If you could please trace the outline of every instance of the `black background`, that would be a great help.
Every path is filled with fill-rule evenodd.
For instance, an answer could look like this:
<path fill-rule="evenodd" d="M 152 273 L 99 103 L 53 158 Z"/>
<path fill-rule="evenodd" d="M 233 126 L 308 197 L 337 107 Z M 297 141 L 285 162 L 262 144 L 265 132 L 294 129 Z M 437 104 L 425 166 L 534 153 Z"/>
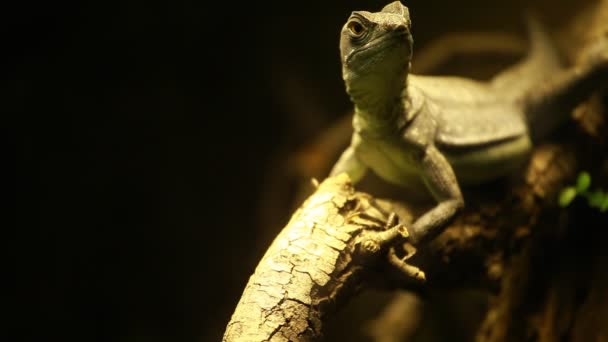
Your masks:
<path fill-rule="evenodd" d="M 16 282 L 16 310 L 11 310 L 16 334 L 24 338 L 38 336 L 87 341 L 218 341 L 247 279 L 268 241 L 257 241 L 256 213 L 269 166 L 279 152 L 289 159 L 288 152 L 315 136 L 317 129 L 347 112 L 350 107 L 341 82 L 337 46 L 339 29 L 352 9 L 380 10 L 384 1 L 284 2 L 280 5 L 264 2 L 143 1 L 127 0 L 95 3 L 23 3 L 3 11 L 4 113 L 15 129 L 8 133 L 16 148 L 16 235 L 7 240 Z M 419 1 L 410 1 L 417 47 L 447 30 L 498 28 L 521 29 L 519 14 L 525 1 Z M 295 118 L 289 108 L 295 100 L 325 115 L 304 127 L 294 127 Z"/>

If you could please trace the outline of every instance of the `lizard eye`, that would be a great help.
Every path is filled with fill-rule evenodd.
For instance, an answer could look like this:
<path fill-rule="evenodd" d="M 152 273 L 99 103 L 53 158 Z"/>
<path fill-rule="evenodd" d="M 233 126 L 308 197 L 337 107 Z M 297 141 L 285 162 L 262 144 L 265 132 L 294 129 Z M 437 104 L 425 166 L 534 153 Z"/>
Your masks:
<path fill-rule="evenodd" d="M 365 26 L 360 22 L 357 20 L 352 20 L 347 24 L 347 28 L 350 35 L 352 37 L 357 39 L 362 37 L 366 32 L 367 30 Z"/>

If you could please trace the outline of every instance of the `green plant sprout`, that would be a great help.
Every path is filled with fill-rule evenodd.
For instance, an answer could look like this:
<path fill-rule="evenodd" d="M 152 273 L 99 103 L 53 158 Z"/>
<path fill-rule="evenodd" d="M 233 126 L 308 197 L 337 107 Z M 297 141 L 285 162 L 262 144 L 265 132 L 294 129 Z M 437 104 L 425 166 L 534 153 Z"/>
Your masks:
<path fill-rule="evenodd" d="M 591 183 L 591 177 L 588 172 L 584 171 L 579 173 L 577 180 L 575 185 L 566 187 L 562 190 L 559 196 L 559 205 L 562 207 L 566 207 L 578 196 L 586 198 L 589 206 L 596 208 L 602 212 L 608 211 L 608 192 L 603 191 L 600 189 L 593 191 L 589 190 Z"/>

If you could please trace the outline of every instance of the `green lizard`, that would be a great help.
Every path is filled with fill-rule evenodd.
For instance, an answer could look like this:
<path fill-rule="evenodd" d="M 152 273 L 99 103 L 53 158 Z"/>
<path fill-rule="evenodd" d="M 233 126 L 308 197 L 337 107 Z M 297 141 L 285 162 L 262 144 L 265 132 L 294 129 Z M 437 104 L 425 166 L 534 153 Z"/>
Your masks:
<path fill-rule="evenodd" d="M 353 12 L 341 32 L 340 48 L 343 76 L 347 92 L 355 105 L 354 130 L 350 146 L 345 150 L 330 173 L 334 175 L 346 172 L 355 183 L 370 169 L 387 182 L 410 188 L 427 189 L 437 202 L 436 206 L 417 218 L 409 228 L 412 241 L 416 243 L 434 238 L 464 206 L 460 185 L 477 184 L 506 175 L 518 168 L 527 160 L 533 142 L 547 135 L 555 127 L 567 120 L 572 109 L 589 95 L 608 73 L 608 44 L 603 40 L 585 62 L 570 69 L 563 68 L 556 53 L 548 39 L 535 22 L 530 20 L 531 52 L 521 63 L 497 75 L 489 83 L 454 77 L 429 77 L 409 74 L 413 45 L 410 16 L 407 8 L 397 0 L 376 13 L 361 11 Z"/>

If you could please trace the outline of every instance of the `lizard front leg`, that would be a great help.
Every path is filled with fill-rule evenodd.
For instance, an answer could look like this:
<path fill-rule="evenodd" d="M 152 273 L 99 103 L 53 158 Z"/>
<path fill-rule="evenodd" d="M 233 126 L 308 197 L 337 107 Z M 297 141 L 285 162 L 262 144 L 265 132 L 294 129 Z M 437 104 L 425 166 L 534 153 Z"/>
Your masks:
<path fill-rule="evenodd" d="M 367 171 L 367 166 L 360 161 L 355 152 L 355 147 L 349 146 L 342 154 L 331 171 L 329 176 L 335 176 L 341 173 L 345 173 L 348 174 L 352 182 L 356 183 L 364 177 Z"/>
<path fill-rule="evenodd" d="M 434 208 L 428 211 L 416 220 L 412 227 L 412 243 L 417 244 L 432 239 L 441 233 L 443 229 L 456 214 L 459 211 L 464 207 L 464 200 L 454 172 L 446 157 L 434 146 L 432 145 L 425 148 L 420 158 L 421 173 L 423 181 L 435 199 L 438 203 Z"/>

